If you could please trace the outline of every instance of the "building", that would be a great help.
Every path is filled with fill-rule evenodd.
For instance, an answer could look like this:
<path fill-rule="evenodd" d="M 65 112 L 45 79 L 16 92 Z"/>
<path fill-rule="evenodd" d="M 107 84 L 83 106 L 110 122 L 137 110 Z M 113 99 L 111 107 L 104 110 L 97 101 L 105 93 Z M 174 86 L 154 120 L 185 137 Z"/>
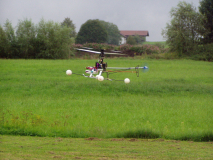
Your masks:
<path fill-rule="evenodd" d="M 138 31 L 132 30 L 122 30 L 120 31 L 121 37 L 121 39 L 119 43 L 120 45 L 125 44 L 126 44 L 127 39 L 129 36 L 133 36 L 138 35 L 143 38 L 146 38 L 146 36 L 149 36 L 149 32 L 148 31 L 136 30 Z"/>

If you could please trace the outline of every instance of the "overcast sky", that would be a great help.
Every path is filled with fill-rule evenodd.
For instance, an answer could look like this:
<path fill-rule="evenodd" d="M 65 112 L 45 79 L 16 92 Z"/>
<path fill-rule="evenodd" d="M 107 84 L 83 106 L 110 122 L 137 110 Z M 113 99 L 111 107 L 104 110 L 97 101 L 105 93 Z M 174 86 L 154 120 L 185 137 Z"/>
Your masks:
<path fill-rule="evenodd" d="M 147 41 L 165 41 L 161 35 L 162 30 L 170 20 L 170 15 L 169 13 L 172 7 L 176 7 L 180 0 L 0 0 L 0 25 L 4 26 L 3 25 L 8 18 L 12 22 L 13 26 L 17 26 L 18 20 L 23 20 L 26 18 L 31 19 L 33 23 L 37 24 L 43 17 L 46 21 L 51 20 L 55 22 L 62 22 L 67 16 L 72 20 L 76 27 L 76 31 L 78 32 L 81 26 L 85 22 L 90 19 L 97 19 L 112 23 L 118 26 L 119 30 L 148 30 L 150 35 L 147 39 Z M 184 0 L 188 3 L 192 3 L 198 10 L 199 0 Z"/>

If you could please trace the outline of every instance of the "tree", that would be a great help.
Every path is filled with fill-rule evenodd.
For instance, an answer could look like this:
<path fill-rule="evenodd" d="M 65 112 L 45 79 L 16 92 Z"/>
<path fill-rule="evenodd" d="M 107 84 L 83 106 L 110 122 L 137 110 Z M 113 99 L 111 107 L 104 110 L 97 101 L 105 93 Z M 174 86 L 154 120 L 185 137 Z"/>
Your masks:
<path fill-rule="evenodd" d="M 204 40 L 203 38 L 204 43 L 212 43 L 213 41 L 213 0 L 202 0 L 201 2 L 200 0 L 200 5 L 199 10 L 201 14 L 205 16 L 204 24 L 203 24 L 206 31 L 207 32 L 209 33 L 205 34 L 207 35 L 203 34 Z"/>
<path fill-rule="evenodd" d="M 37 39 L 39 51 L 37 58 L 59 59 L 64 58 L 68 58 L 71 54 L 70 48 L 73 42 L 71 38 L 70 37 L 70 33 L 72 30 L 72 29 L 66 26 L 61 26 L 61 24 L 50 21 L 47 22 L 43 19 L 42 18 L 38 25 L 37 32 Z"/>
<path fill-rule="evenodd" d="M 67 17 L 68 18 L 65 18 L 63 22 L 60 24 L 63 26 L 67 26 L 67 27 L 72 29 L 70 33 L 70 37 L 75 37 L 76 35 L 76 33 L 75 28 L 76 28 L 71 19 Z"/>
<path fill-rule="evenodd" d="M 120 32 L 117 26 L 116 24 L 115 26 L 115 24 L 103 21 L 101 21 L 101 22 L 105 28 L 107 32 L 108 36 L 107 38 L 107 42 L 106 43 L 115 45 L 119 45 L 119 42 L 121 38 Z"/>
<path fill-rule="evenodd" d="M 146 37 L 144 37 L 146 36 L 142 37 L 137 34 L 135 35 L 134 36 L 135 40 L 137 44 L 141 44 L 141 43 L 146 41 Z"/>
<path fill-rule="evenodd" d="M 4 30 L 6 41 L 4 43 L 5 47 L 4 45 L 5 54 L 6 58 L 13 58 L 17 52 L 16 51 L 17 48 L 16 43 L 16 39 L 14 29 L 12 26 L 12 23 L 7 19 L 4 25 Z"/>
<path fill-rule="evenodd" d="M 127 44 L 133 45 L 137 44 L 137 43 L 134 36 L 129 36 L 127 39 Z"/>
<path fill-rule="evenodd" d="M 162 31 L 162 35 L 167 39 L 167 43 L 170 47 L 171 51 L 175 51 L 176 52 L 181 56 L 184 54 L 189 56 L 192 52 L 195 46 L 196 46 L 200 43 L 201 33 L 204 33 L 203 26 L 202 27 L 203 16 L 198 12 L 196 10 L 192 5 L 185 2 L 180 2 L 177 6 L 177 8 L 172 8 L 170 12 L 172 19 L 169 25 L 167 22 L 166 28 Z"/>
<path fill-rule="evenodd" d="M 146 37 L 142 37 L 137 34 L 130 36 L 128 36 L 127 40 L 127 44 L 135 45 L 138 44 L 142 44 L 142 42 L 146 41 Z"/>
<path fill-rule="evenodd" d="M 105 43 L 107 40 L 107 32 L 105 28 L 102 24 L 98 19 L 94 20 L 89 20 L 84 23 L 81 27 L 79 33 L 77 35 L 75 44 L 93 43 Z"/>
<path fill-rule="evenodd" d="M 4 31 L 2 26 L 0 24 L 0 58 L 7 58 L 7 48 L 8 44 L 6 35 L 5 31 Z"/>
<path fill-rule="evenodd" d="M 35 50 L 36 33 L 36 27 L 32 21 L 27 19 L 23 20 L 19 20 L 16 33 L 17 40 L 17 44 L 19 47 L 19 57 L 24 58 L 35 58 L 35 53 L 34 48 Z"/>

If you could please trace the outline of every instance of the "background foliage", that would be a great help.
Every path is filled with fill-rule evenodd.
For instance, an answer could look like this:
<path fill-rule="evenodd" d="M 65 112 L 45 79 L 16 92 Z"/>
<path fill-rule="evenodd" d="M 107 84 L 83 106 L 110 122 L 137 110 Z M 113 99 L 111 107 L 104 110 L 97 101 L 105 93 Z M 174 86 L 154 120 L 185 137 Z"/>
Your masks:
<path fill-rule="evenodd" d="M 207 34 L 204 34 L 203 37 L 203 43 L 213 43 L 213 17 L 212 19 L 213 15 L 213 1 L 211 0 L 201 0 L 200 3 L 199 12 L 200 10 L 200 12 L 205 18 L 203 22 L 203 25 Z"/>
<path fill-rule="evenodd" d="M 146 37 L 140 37 L 140 36 L 136 34 L 137 35 L 128 36 L 127 40 L 127 44 L 134 45 L 142 44 L 146 41 Z"/>
<path fill-rule="evenodd" d="M 170 22 L 162 32 L 162 34 L 166 39 L 166 41 L 169 47 L 170 52 L 174 52 L 180 57 L 188 57 L 194 59 L 213 61 L 213 52 L 211 52 L 212 48 L 213 40 L 213 25 L 212 20 L 213 10 L 212 8 L 213 4 L 212 0 L 201 0 L 200 3 L 200 12 L 197 11 L 195 7 L 191 4 L 184 2 L 184 1 L 179 3 L 176 8 L 172 8 L 170 14 L 172 18 Z"/>
<path fill-rule="evenodd" d="M 118 29 L 117 25 L 113 24 L 114 23 L 106 22 L 101 20 L 95 19 L 97 20 L 89 20 L 82 25 L 78 34 L 76 38 L 76 44 L 95 43 L 106 43 L 108 44 L 119 45 L 120 38 L 121 38 L 119 29 Z"/>
<path fill-rule="evenodd" d="M 106 43 L 109 44 L 115 45 L 119 45 L 119 42 L 121 38 L 120 32 L 117 26 L 117 25 L 114 24 L 109 22 L 101 21 L 100 21 L 103 25 L 105 28 L 107 32 L 107 39 Z"/>
<path fill-rule="evenodd" d="M 97 19 L 95 20 L 89 20 L 82 25 L 78 34 L 76 38 L 76 44 L 93 43 L 104 43 L 106 42 L 108 37 L 106 29 L 101 22 Z"/>
<path fill-rule="evenodd" d="M 46 21 L 43 19 L 40 20 L 39 24 L 35 25 L 31 20 L 25 19 L 19 21 L 15 31 L 11 23 L 8 19 L 2 28 L 0 26 L 0 51 L 1 49 L 0 56 L 2 58 L 46 58 L 50 59 L 65 58 L 69 58 L 72 54 L 70 48 L 74 41 L 74 32 L 75 34 L 74 28 L 67 25 L 62 25 L 58 23 L 51 21 Z"/>
<path fill-rule="evenodd" d="M 72 21 L 68 16 L 67 18 L 65 18 L 63 22 L 60 24 L 63 26 L 67 26 L 68 28 L 72 28 L 71 32 L 70 33 L 70 37 L 75 37 L 76 35 L 76 31 L 75 30 L 76 28 Z"/>
<path fill-rule="evenodd" d="M 203 18 L 195 9 L 192 5 L 185 2 L 180 2 L 177 7 L 178 8 L 172 8 L 171 12 L 170 12 L 172 19 L 170 23 L 171 24 L 167 24 L 166 29 L 161 33 L 167 38 L 167 42 L 170 47 L 171 52 L 177 52 L 180 56 L 185 55 L 189 55 L 193 54 L 194 46 L 198 46 L 200 38 L 200 33 L 202 32 L 203 34 L 202 27 L 202 18 Z"/>

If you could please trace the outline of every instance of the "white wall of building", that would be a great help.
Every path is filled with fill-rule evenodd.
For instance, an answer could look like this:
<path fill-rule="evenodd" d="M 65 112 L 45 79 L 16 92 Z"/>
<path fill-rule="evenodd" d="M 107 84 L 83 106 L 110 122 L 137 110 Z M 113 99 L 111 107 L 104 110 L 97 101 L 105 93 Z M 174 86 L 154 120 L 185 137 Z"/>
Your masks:
<path fill-rule="evenodd" d="M 126 38 L 122 36 L 120 41 L 119 44 L 122 45 L 122 44 L 126 44 Z"/>

